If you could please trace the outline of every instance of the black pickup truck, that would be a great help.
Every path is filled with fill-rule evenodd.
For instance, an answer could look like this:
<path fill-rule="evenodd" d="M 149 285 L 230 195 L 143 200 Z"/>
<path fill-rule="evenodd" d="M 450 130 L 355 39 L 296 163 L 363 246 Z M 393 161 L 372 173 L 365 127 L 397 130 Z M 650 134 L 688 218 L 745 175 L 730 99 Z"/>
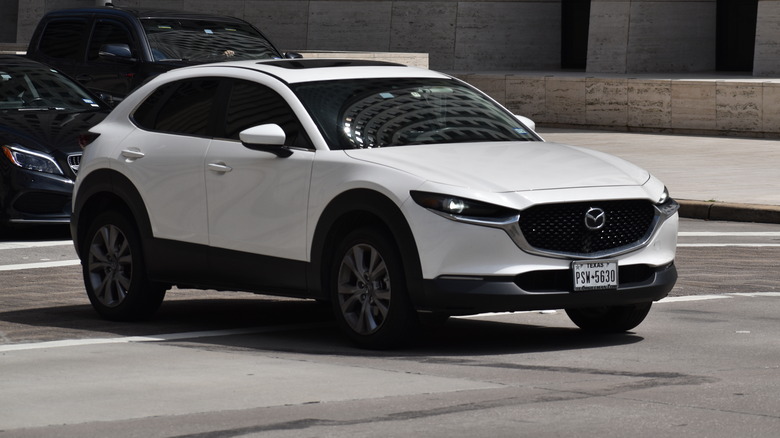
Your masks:
<path fill-rule="evenodd" d="M 181 66 L 229 60 L 252 59 L 296 58 L 301 56 L 295 53 L 283 54 L 254 26 L 238 18 L 176 11 L 134 9 L 114 7 L 97 7 L 59 10 L 47 13 L 40 21 L 29 44 L 26 56 L 56 68 L 76 79 L 108 101 L 119 101 L 150 77 Z"/>

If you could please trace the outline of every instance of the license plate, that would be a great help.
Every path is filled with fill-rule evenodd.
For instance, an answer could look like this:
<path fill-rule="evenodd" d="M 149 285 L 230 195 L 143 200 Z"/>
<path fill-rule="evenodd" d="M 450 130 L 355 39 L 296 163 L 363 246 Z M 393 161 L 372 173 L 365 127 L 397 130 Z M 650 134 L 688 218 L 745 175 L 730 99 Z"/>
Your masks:
<path fill-rule="evenodd" d="M 596 261 L 574 261 L 571 266 L 573 275 L 574 291 L 580 291 L 610 289 L 617 289 L 618 285 L 618 265 L 617 261 L 611 260 L 600 260 Z"/>

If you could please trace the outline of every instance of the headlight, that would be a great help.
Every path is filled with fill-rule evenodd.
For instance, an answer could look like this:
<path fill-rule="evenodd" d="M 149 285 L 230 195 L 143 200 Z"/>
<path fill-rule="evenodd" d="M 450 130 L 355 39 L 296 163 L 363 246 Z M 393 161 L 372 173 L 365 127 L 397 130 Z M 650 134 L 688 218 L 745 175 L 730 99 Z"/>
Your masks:
<path fill-rule="evenodd" d="M 679 204 L 675 200 L 670 197 L 668 189 L 664 186 L 664 190 L 656 204 L 656 207 L 665 217 L 669 217 L 679 210 Z"/>
<path fill-rule="evenodd" d="M 509 221 L 516 221 L 518 217 L 518 212 L 512 209 L 469 199 L 446 195 L 427 192 L 412 191 L 410 194 L 413 200 L 419 205 L 449 219 L 482 225 L 493 226 L 498 226 Z"/>
<path fill-rule="evenodd" d="M 14 164 L 22 168 L 29 170 L 59 175 L 64 175 L 61 169 L 51 156 L 43 153 L 30 150 L 16 146 L 8 146 L 6 145 L 2 147 L 3 154 Z"/>

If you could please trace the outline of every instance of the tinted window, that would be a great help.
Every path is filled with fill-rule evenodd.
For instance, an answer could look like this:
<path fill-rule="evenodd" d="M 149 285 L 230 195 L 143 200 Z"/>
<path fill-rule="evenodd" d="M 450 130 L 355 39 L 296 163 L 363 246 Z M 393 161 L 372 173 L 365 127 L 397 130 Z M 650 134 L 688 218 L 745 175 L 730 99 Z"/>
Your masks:
<path fill-rule="evenodd" d="M 81 54 L 80 54 L 82 35 L 87 34 L 87 25 L 86 21 L 80 20 L 60 20 L 51 22 L 46 26 L 39 45 L 39 51 L 48 57 L 73 60 L 81 60 Z"/>
<path fill-rule="evenodd" d="M 286 135 L 285 145 L 289 146 L 308 147 L 309 143 L 305 138 L 297 118 L 285 100 L 274 91 L 260 84 L 244 81 L 234 81 L 230 95 L 225 120 L 225 133 L 227 138 L 239 139 L 239 133 L 245 129 L 262 124 L 276 124 L 283 128 Z"/>
<path fill-rule="evenodd" d="M 122 24 L 113 21 L 101 20 L 95 26 L 89 48 L 87 54 L 88 60 L 93 60 L 98 59 L 101 46 L 109 44 L 115 45 L 122 44 L 127 45 L 131 51 L 125 55 L 132 56 L 132 52 L 134 45 L 129 30 Z M 112 53 L 115 55 L 119 55 L 119 53 Z"/>
<path fill-rule="evenodd" d="M 209 136 L 211 132 L 209 126 L 211 119 L 211 110 L 213 106 L 220 80 L 215 78 L 202 78 L 181 81 L 165 85 L 159 88 L 146 99 L 136 110 L 133 115 L 134 121 L 142 128 L 149 130 L 180 134 L 202 136 Z"/>

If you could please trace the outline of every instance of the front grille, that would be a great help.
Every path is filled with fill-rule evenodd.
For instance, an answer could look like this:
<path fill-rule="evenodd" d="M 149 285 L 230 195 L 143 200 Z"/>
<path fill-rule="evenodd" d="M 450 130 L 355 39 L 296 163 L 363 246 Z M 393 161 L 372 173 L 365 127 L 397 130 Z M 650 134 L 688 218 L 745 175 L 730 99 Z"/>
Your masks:
<path fill-rule="evenodd" d="M 647 200 L 623 200 L 619 201 L 594 201 L 575 203 L 538 205 L 521 212 L 519 226 L 523 236 L 530 246 L 539 251 L 584 255 L 607 252 L 642 242 L 651 231 L 655 214 L 655 207 Z M 585 219 L 586 213 L 593 208 L 603 209 L 606 220 L 601 228 L 595 230 L 587 228 Z"/>
<path fill-rule="evenodd" d="M 76 173 L 77 175 L 79 168 L 80 163 L 82 156 L 83 155 L 79 153 L 77 154 L 68 155 L 67 160 L 68 165 L 75 175 Z"/>

